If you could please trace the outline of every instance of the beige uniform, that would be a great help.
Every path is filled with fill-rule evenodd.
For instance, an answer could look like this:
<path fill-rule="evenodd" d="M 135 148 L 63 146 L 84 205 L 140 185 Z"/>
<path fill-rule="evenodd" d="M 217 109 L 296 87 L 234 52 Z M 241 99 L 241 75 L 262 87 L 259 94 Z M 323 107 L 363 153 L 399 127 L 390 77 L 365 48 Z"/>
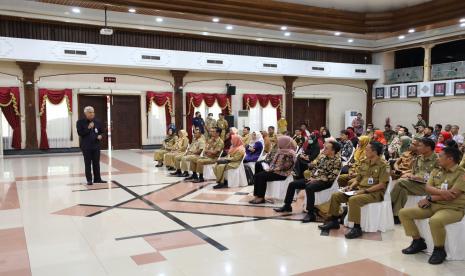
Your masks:
<path fill-rule="evenodd" d="M 225 140 L 225 136 L 227 131 L 228 131 L 229 126 L 227 121 L 224 119 L 218 119 L 217 123 L 217 127 L 221 128 L 222 130 L 221 134 L 220 136 L 223 141 Z"/>
<path fill-rule="evenodd" d="M 208 132 L 212 129 L 217 127 L 217 121 L 215 119 L 207 117 L 205 124 L 206 131 L 205 132 L 205 136 L 208 140 L 210 137 L 210 133 Z"/>
<path fill-rule="evenodd" d="M 210 138 L 207 143 L 205 147 L 204 154 L 204 156 L 200 157 L 192 158 L 191 162 L 190 167 L 193 172 L 202 173 L 203 173 L 203 166 L 208 164 L 212 164 L 216 163 L 217 160 L 220 155 L 220 154 L 224 147 L 224 144 L 222 140 L 218 137 L 219 138 Z M 214 153 L 215 154 L 210 154 L 206 152 L 208 151 L 213 151 Z"/>
<path fill-rule="evenodd" d="M 448 201 L 439 201 L 433 202 L 429 208 L 421 208 L 417 206 L 412 208 L 405 208 L 399 211 L 399 216 L 407 236 L 416 237 L 420 236 L 420 234 L 414 220 L 430 218 L 429 224 L 434 244 L 437 247 L 442 247 L 445 243 L 446 234 L 445 227 L 446 225 L 460 221 L 464 217 L 465 201 L 465 170 L 456 165 L 448 171 L 442 168 L 433 170 L 427 184 L 438 189 L 441 189 L 442 184 L 447 182 L 447 189 L 449 190 L 453 188 L 462 191 L 462 194 L 455 199 Z"/>
<path fill-rule="evenodd" d="M 464 170 L 465 168 L 465 154 L 464 154 L 463 158 L 459 166 L 463 168 Z"/>
<path fill-rule="evenodd" d="M 187 136 L 178 139 L 172 151 L 168 153 L 165 154 L 164 158 L 164 162 L 167 167 L 175 167 L 175 158 L 179 155 L 183 155 L 188 147 L 189 145 L 189 140 Z"/>
<path fill-rule="evenodd" d="M 165 154 L 173 150 L 174 146 L 175 145 L 178 138 L 176 135 L 171 139 L 165 139 L 165 140 L 162 145 L 162 148 L 154 151 L 154 160 L 157 161 L 163 161 L 164 157 Z"/>
<path fill-rule="evenodd" d="M 227 164 L 217 164 L 214 168 L 214 173 L 216 177 L 216 181 L 219 183 L 223 183 L 225 178 L 224 175 L 227 170 L 231 169 L 235 169 L 239 167 L 243 158 L 245 154 L 245 150 L 241 150 L 243 151 L 237 151 L 232 154 L 228 154 L 224 159 L 228 160 L 231 162 Z"/>
<path fill-rule="evenodd" d="M 240 136 L 242 137 L 242 139 L 244 145 L 248 145 L 250 143 L 251 139 L 251 134 L 246 134 L 248 135 L 244 135 Z"/>
<path fill-rule="evenodd" d="M 438 168 L 437 160 L 437 156 L 434 152 L 431 156 L 425 157 L 421 155 L 416 157 L 414 160 L 411 173 L 416 177 L 422 178 L 423 182 L 415 181 L 404 178 L 399 179 L 397 183 L 391 192 L 391 199 L 393 206 L 393 212 L 394 216 L 398 216 L 399 212 L 405 205 L 407 201 L 409 195 L 415 195 L 420 196 L 426 194 L 425 189 L 425 184 L 429 178 L 430 173 L 435 169 Z"/>
<path fill-rule="evenodd" d="M 349 208 L 348 215 L 348 220 L 356 224 L 360 224 L 361 211 L 361 207 L 370 203 L 382 201 L 384 196 L 384 189 L 375 192 L 359 194 L 360 195 L 354 195 L 350 197 L 341 192 L 333 193 L 330 200 L 329 214 L 335 217 L 339 215 L 340 207 L 341 203 L 348 203 Z M 360 190 L 364 190 L 374 185 L 382 183 L 387 184 L 390 176 L 389 165 L 379 157 L 376 161 L 365 160 L 360 163 L 359 172 L 356 177 L 357 187 Z"/>
<path fill-rule="evenodd" d="M 205 140 L 204 136 L 202 136 L 197 139 L 194 139 L 190 146 L 188 150 L 185 154 L 176 156 L 175 161 L 175 168 L 182 171 L 183 172 L 189 171 L 189 165 L 193 158 L 198 158 L 205 147 Z"/>

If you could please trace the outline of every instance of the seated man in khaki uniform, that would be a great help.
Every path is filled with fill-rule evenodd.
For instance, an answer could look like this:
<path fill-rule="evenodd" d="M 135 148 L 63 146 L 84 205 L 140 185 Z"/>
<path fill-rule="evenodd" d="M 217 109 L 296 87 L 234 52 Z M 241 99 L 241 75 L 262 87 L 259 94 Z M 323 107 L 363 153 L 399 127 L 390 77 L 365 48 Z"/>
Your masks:
<path fill-rule="evenodd" d="M 201 132 L 199 128 L 195 128 L 194 133 L 194 138 L 188 150 L 185 154 L 181 154 L 175 157 L 175 165 L 176 171 L 170 174 L 173 176 L 180 177 L 188 177 L 189 175 L 188 170 L 188 166 L 193 159 L 200 157 L 201 154 L 206 145 L 205 139 Z"/>
<path fill-rule="evenodd" d="M 402 176 L 394 187 L 391 192 L 391 199 L 393 206 L 394 224 L 399 224 L 400 222 L 398 216 L 399 212 L 405 205 L 409 195 L 415 195 L 419 196 L 426 195 L 425 186 L 433 169 L 437 168 L 437 156 L 434 150 L 435 146 L 435 142 L 428 138 L 423 138 L 418 142 L 417 151 L 419 154 L 414 160 L 411 172 Z"/>
<path fill-rule="evenodd" d="M 419 154 L 417 149 L 420 139 L 413 139 L 410 144 L 409 149 L 402 154 L 393 164 L 391 174 L 393 181 L 394 179 L 405 178 L 409 174 L 411 174 L 413 166 L 415 160 Z M 408 137 L 404 136 L 403 139 L 409 139 Z"/>
<path fill-rule="evenodd" d="M 248 145 L 250 143 L 251 139 L 250 127 L 247 127 L 247 126 L 243 128 L 242 135 L 242 141 L 244 145 Z"/>
<path fill-rule="evenodd" d="M 348 191 L 357 190 L 354 195 L 349 196 L 342 192 L 337 192 L 331 195 L 329 213 L 331 216 L 329 222 L 319 226 L 321 230 L 339 229 L 339 224 L 338 219 L 341 203 L 348 203 L 348 220 L 354 223 L 354 227 L 344 236 L 348 239 L 352 239 L 360 237 L 363 233 L 360 225 L 361 215 L 361 209 L 364 205 L 375 202 L 379 202 L 383 200 L 384 194 L 390 175 L 389 166 L 381 157 L 383 150 L 383 146 L 380 142 L 373 141 L 366 147 L 366 158 L 360 166 L 355 182 L 344 190 Z"/>
<path fill-rule="evenodd" d="M 462 159 L 462 161 L 461 161 L 459 166 L 463 168 L 464 170 L 465 168 L 465 153 Z"/>
<path fill-rule="evenodd" d="M 203 166 L 209 164 L 215 164 L 223 149 L 224 144 L 220 137 L 222 129 L 218 127 L 212 129 L 210 133 L 211 138 L 209 139 L 207 143 L 202 157 L 191 158 L 190 168 L 193 172 L 192 176 L 189 177 L 183 180 L 187 181 L 192 181 L 197 183 L 204 182 L 203 173 Z"/>
<path fill-rule="evenodd" d="M 178 131 L 178 139 L 175 144 L 171 152 L 165 154 L 164 159 L 165 166 L 170 170 L 175 170 L 175 160 L 176 156 L 183 155 L 187 149 L 189 145 L 189 141 L 187 132 L 182 129 Z"/>
<path fill-rule="evenodd" d="M 163 165 L 164 155 L 169 152 L 173 150 L 175 144 L 178 138 L 176 134 L 176 132 L 174 128 L 169 128 L 167 132 L 167 136 L 163 141 L 161 149 L 155 150 L 154 155 L 154 161 L 158 162 L 156 166 L 157 167 L 162 167 Z"/>
<path fill-rule="evenodd" d="M 217 184 L 212 188 L 216 189 L 227 188 L 229 183 L 225 179 L 225 174 L 227 170 L 233 169 L 237 169 L 240 165 L 244 157 L 245 153 L 245 148 L 242 141 L 241 137 L 238 135 L 231 135 L 231 146 L 226 157 L 222 158 L 217 161 L 218 163 L 214 168 L 214 173 L 216 177 Z"/>
<path fill-rule="evenodd" d="M 461 152 L 456 148 L 450 147 L 446 147 L 439 155 L 438 161 L 440 168 L 433 170 L 426 186 L 426 191 L 429 195 L 424 199 L 418 202 L 418 206 L 411 208 L 405 208 L 399 211 L 399 216 L 405 231 L 406 235 L 413 238 L 412 244 L 401 252 L 405 254 L 415 254 L 426 249 L 427 246 L 420 234 L 414 220 L 430 218 L 429 224 L 434 245 L 434 250 L 428 262 L 431 264 L 439 264 L 443 262 L 447 255 L 444 248 L 446 236 L 445 226 L 457 222 L 461 221 L 464 215 L 465 203 L 465 170 L 458 166 L 461 158 Z"/>

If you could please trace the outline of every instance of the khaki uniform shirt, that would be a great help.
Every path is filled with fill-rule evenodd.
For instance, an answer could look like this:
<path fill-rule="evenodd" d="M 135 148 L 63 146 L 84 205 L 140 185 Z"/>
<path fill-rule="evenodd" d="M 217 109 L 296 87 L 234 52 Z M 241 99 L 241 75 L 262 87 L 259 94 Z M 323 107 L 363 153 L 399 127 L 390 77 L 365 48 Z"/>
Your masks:
<path fill-rule="evenodd" d="M 245 150 L 241 150 L 237 151 L 232 154 L 229 154 L 224 158 L 231 161 L 228 163 L 228 167 L 234 168 L 238 168 L 245 154 Z"/>
<path fill-rule="evenodd" d="M 174 151 L 184 152 L 187 148 L 189 145 L 189 141 L 188 137 L 184 137 L 182 138 L 178 138 L 178 141 L 177 139 L 176 143 L 173 148 Z"/>
<path fill-rule="evenodd" d="M 397 159 L 395 163 L 394 168 L 399 171 L 403 174 L 409 173 L 412 171 L 412 167 L 416 159 L 420 157 L 415 154 L 414 154 L 410 151 L 406 151 Z"/>
<path fill-rule="evenodd" d="M 417 156 L 413 162 L 412 173 L 414 176 L 424 178 L 425 180 L 425 175 L 428 179 L 429 178 L 429 174 L 435 169 L 439 168 L 438 165 L 437 160 L 438 162 L 438 157 L 436 153 L 433 153 L 430 157 L 425 157 L 422 155 Z"/>
<path fill-rule="evenodd" d="M 205 123 L 207 131 L 208 130 L 209 130 L 213 128 L 217 127 L 217 121 L 214 119 L 207 118 Z"/>
<path fill-rule="evenodd" d="M 250 143 L 251 139 L 251 135 L 250 134 L 246 134 L 248 135 L 242 136 L 242 140 L 244 145 L 248 145 Z"/>
<path fill-rule="evenodd" d="M 219 137 L 217 138 L 210 138 L 207 143 L 205 147 L 205 151 L 214 151 L 217 153 L 213 155 L 207 155 L 205 152 L 204 156 L 210 158 L 218 158 L 220 154 L 224 147 L 224 143 Z"/>
<path fill-rule="evenodd" d="M 372 186 L 381 183 L 388 183 L 390 175 L 389 165 L 385 161 L 379 158 L 375 162 L 371 161 L 367 159 L 361 162 L 358 173 L 356 179 L 358 183 L 358 187 L 362 189 L 370 188 Z M 370 180 L 372 181 L 370 185 Z"/>
<path fill-rule="evenodd" d="M 453 188 L 457 189 L 463 192 L 460 196 L 453 200 L 449 201 L 437 201 L 433 203 L 437 206 L 438 205 L 447 209 L 465 210 L 465 170 L 457 165 L 450 169 L 451 170 L 446 170 L 442 168 L 432 170 L 431 176 L 428 181 L 428 185 L 430 185 L 436 188 L 441 189 L 442 183 L 447 183 L 447 189 L 449 190 Z"/>
<path fill-rule="evenodd" d="M 196 155 L 200 154 L 199 152 L 203 150 L 205 147 L 206 141 L 205 143 L 205 139 L 202 135 L 200 138 L 196 139 L 194 138 L 193 142 L 191 144 L 187 153 L 187 155 L 192 154 Z"/>
<path fill-rule="evenodd" d="M 163 144 L 163 149 L 169 150 L 173 150 L 176 143 L 178 139 L 179 138 L 175 135 L 174 137 L 167 142 L 164 141 Z"/>
<path fill-rule="evenodd" d="M 277 135 L 275 134 L 271 135 L 269 135 L 269 138 L 272 145 L 276 144 L 277 142 Z"/>
<path fill-rule="evenodd" d="M 226 132 L 227 132 L 228 128 L 228 122 L 224 119 L 218 119 L 217 123 L 217 127 L 221 128 L 222 129 L 221 138 L 224 140 Z"/>
<path fill-rule="evenodd" d="M 463 158 L 459 166 L 463 168 L 464 170 L 465 168 L 465 154 L 464 154 Z"/>

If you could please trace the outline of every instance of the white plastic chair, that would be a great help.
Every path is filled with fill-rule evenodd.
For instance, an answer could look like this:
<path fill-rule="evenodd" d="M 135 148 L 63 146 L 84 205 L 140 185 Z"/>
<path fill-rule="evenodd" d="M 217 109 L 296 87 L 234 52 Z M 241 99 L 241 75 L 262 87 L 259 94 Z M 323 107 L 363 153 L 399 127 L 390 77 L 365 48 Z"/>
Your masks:
<path fill-rule="evenodd" d="M 249 186 L 248 185 L 247 178 L 245 173 L 244 164 L 243 162 L 245 158 L 245 153 L 238 168 L 234 169 L 230 169 L 226 171 L 225 172 L 225 179 L 228 180 L 228 187 L 232 188 Z"/>
<path fill-rule="evenodd" d="M 340 173 L 339 174 L 333 183 L 333 184 L 330 188 L 323 190 L 319 192 L 315 192 L 315 205 L 319 205 L 324 203 L 330 200 L 332 194 L 338 191 L 339 186 L 338 184 L 338 180 Z M 305 196 L 304 207 L 306 207 L 306 194 Z"/>
<path fill-rule="evenodd" d="M 426 197 L 424 196 L 419 196 L 409 195 L 406 203 L 404 207 L 405 208 L 409 208 L 417 206 L 417 203 L 422 199 Z"/>
<path fill-rule="evenodd" d="M 392 179 L 390 177 L 389 183 L 385 192 L 384 196 L 384 200 L 380 202 L 371 203 L 366 205 L 361 208 L 361 217 L 360 226 L 364 232 L 375 232 L 379 231 L 384 232 L 394 229 L 394 224 L 390 193 L 393 187 Z M 348 217 L 347 215 L 343 223 L 347 226 L 353 226 L 353 222 L 348 222 Z"/>
<path fill-rule="evenodd" d="M 249 162 L 244 164 L 246 165 L 244 166 L 247 166 L 251 168 L 253 174 L 255 174 L 255 166 L 256 162 Z M 262 147 L 262 149 L 258 159 L 256 160 L 259 161 L 260 161 L 262 156 L 263 156 L 264 152 L 264 147 Z"/>
<path fill-rule="evenodd" d="M 446 225 L 446 237 L 445 248 L 447 255 L 447 260 L 458 260 L 462 261 L 465 260 L 465 240 L 463 236 L 465 232 L 465 215 L 461 221 L 452 224 Z M 431 254 L 434 248 L 433 240 L 431 234 L 429 223 L 429 219 L 423 219 L 421 220 L 414 220 L 417 226 L 421 237 L 424 238 L 427 245 L 426 253 Z"/>
<path fill-rule="evenodd" d="M 209 165 L 204 165 L 203 170 L 203 178 L 206 180 L 215 180 L 216 178 L 215 173 L 214 175 L 213 167 L 217 164 L 207 164 Z M 223 152 L 224 151 L 221 151 L 218 158 L 216 159 L 218 160 L 220 159 Z M 203 153 L 202 151 L 202 155 L 203 157 Z"/>
<path fill-rule="evenodd" d="M 273 199 L 275 201 L 280 201 L 280 202 L 284 201 L 285 196 L 289 185 L 293 180 L 293 176 L 289 175 L 285 180 L 279 181 L 275 181 L 267 182 L 267 187 L 265 197 Z"/>

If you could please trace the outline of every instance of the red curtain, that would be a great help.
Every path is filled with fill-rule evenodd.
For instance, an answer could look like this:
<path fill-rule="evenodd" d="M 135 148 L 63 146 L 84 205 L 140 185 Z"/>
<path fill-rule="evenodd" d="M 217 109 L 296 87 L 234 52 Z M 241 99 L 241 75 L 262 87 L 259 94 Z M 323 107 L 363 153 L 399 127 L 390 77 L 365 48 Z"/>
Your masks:
<path fill-rule="evenodd" d="M 6 119 L 13 130 L 12 143 L 12 147 L 15 149 L 21 149 L 21 126 L 20 121 L 21 117 L 20 112 L 20 96 L 18 87 L 10 87 L 6 88 L 0 88 L 0 105 L 3 113 Z"/>
<path fill-rule="evenodd" d="M 48 139 L 47 134 L 47 130 L 46 107 L 46 100 L 55 105 L 60 104 L 63 100 L 67 101 L 68 108 L 68 112 L 72 113 L 72 89 L 57 90 L 39 89 L 39 103 L 40 109 L 39 113 L 41 128 L 40 149 L 49 149 Z"/>
<path fill-rule="evenodd" d="M 231 106 L 231 96 L 226 94 L 206 93 L 186 93 L 186 100 L 187 108 L 186 130 L 188 133 L 190 140 L 192 137 L 192 132 L 191 132 L 194 113 L 194 109 L 202 104 L 202 101 L 205 101 L 206 105 L 210 107 L 214 105 L 215 101 L 217 101 L 224 115 L 228 115 L 232 113 Z"/>
<path fill-rule="evenodd" d="M 146 99 L 147 107 L 147 114 L 150 113 L 151 109 L 151 105 L 152 101 L 158 106 L 165 106 L 166 125 L 167 129 L 171 123 L 171 117 L 173 113 L 172 106 L 173 101 L 173 97 L 172 92 L 157 92 L 147 91 Z"/>
<path fill-rule="evenodd" d="M 246 109 L 254 108 L 256 106 L 257 102 L 259 103 L 261 107 L 266 107 L 270 102 L 272 106 L 272 107 L 277 108 L 277 119 L 278 121 L 281 117 L 282 111 L 282 95 L 260 94 L 243 94 L 243 108 Z"/>

